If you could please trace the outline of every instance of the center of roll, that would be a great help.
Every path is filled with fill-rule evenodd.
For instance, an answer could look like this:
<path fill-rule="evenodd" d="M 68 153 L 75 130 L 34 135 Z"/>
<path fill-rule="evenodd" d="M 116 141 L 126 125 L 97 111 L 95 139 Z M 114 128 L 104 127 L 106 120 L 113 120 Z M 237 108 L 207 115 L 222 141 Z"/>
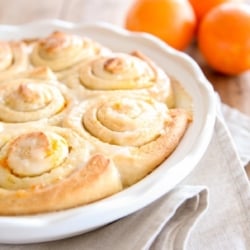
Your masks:
<path fill-rule="evenodd" d="M 47 93 L 46 95 L 43 88 L 41 88 L 38 84 L 34 84 L 30 83 L 28 84 L 21 84 L 15 89 L 6 95 L 5 100 L 6 105 L 15 110 L 22 111 L 29 111 L 36 110 L 45 106 L 48 104 L 51 98 Z"/>
<path fill-rule="evenodd" d="M 8 152 L 7 153 L 7 162 L 8 166 L 14 174 L 21 176 L 36 176 L 51 170 L 61 164 L 65 160 L 68 155 L 68 149 L 66 141 L 63 138 L 56 134 L 46 134 L 42 132 L 33 132 L 19 136 L 10 143 Z"/>
<path fill-rule="evenodd" d="M 105 61 L 104 66 L 104 70 L 108 71 L 109 72 L 114 74 L 119 73 L 124 71 L 126 67 L 126 63 L 124 59 L 117 57 L 113 57 L 115 58 L 110 58 Z"/>
<path fill-rule="evenodd" d="M 103 104 L 99 109 L 97 113 L 97 119 L 105 126 L 110 129 L 114 131 L 119 131 L 121 132 L 134 130 L 143 125 L 144 124 L 140 124 L 143 118 L 143 113 L 146 111 L 139 104 L 132 101 L 124 98 L 124 99 L 113 102 Z"/>
<path fill-rule="evenodd" d="M 103 141 L 114 145 L 133 146 L 141 146 L 155 139 L 161 132 L 164 126 L 164 123 L 166 119 L 166 108 L 164 104 L 156 102 L 149 98 L 130 98 L 122 97 L 120 98 L 116 98 L 109 100 L 104 100 L 98 103 L 97 106 L 93 105 L 85 112 L 83 119 L 83 124 L 89 133 Z"/>
<path fill-rule="evenodd" d="M 55 52 L 62 49 L 63 48 L 70 46 L 71 43 L 70 42 L 69 36 L 64 34 L 64 33 L 56 31 L 57 32 L 52 33 L 48 38 L 41 40 L 40 45 L 40 47 L 44 49 L 45 51 L 50 52 Z"/>
<path fill-rule="evenodd" d="M 82 44 L 82 40 L 80 37 L 73 35 L 66 34 L 62 32 L 57 31 L 53 33 L 49 36 L 49 37 L 43 40 L 39 43 L 39 51 L 41 56 L 48 59 L 52 59 L 63 56 L 66 57 L 65 53 L 71 53 L 75 51 L 78 51 L 80 47 L 81 48 Z"/>

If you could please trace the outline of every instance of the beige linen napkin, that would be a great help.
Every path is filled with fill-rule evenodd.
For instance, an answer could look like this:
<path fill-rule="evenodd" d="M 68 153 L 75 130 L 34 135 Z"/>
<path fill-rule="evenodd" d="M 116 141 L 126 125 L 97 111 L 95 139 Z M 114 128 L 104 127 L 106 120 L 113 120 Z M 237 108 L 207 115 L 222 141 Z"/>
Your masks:
<path fill-rule="evenodd" d="M 243 166 L 246 166 L 250 161 L 250 117 L 233 108 L 230 107 L 222 102 L 218 93 L 214 93 L 216 94 L 217 102 L 217 112 L 219 117 L 223 119 L 220 121 L 222 121 L 229 131 L 229 136 L 231 136 L 233 140 L 233 144 L 235 144 L 236 148 Z"/>
<path fill-rule="evenodd" d="M 218 118 L 216 123 L 214 135 L 208 151 L 193 174 L 188 177 L 184 182 L 190 185 L 197 185 L 201 184 L 206 185 L 209 189 L 210 197 L 209 201 L 210 205 L 209 208 L 192 233 L 188 243 L 187 249 L 207 250 L 235 250 L 245 250 L 250 249 L 250 184 L 241 163 L 239 156 L 236 151 L 231 136 L 222 119 Z M 248 142 L 248 148 L 250 143 L 249 138 L 245 138 Z M 240 123 L 239 118 L 237 123 Z"/>
<path fill-rule="evenodd" d="M 227 126 L 234 141 L 241 160 L 244 167 L 249 161 L 250 163 L 250 117 L 247 116 L 239 112 L 238 110 L 230 108 L 230 107 L 222 103 L 221 107 L 221 111 L 223 115 L 226 125 Z"/>
<path fill-rule="evenodd" d="M 0 245 L 0 250 L 28 250 L 33 249 L 42 250 L 55 249 L 66 250 L 86 249 L 94 250 L 98 249 L 107 250 L 138 250 L 142 249 L 161 250 L 182 249 L 203 250 L 235 249 L 240 250 L 249 249 L 250 243 L 250 186 L 231 138 L 227 129 L 224 124 L 222 119 L 218 117 L 216 122 L 214 135 L 207 151 L 203 158 L 191 175 L 186 178 L 179 186 L 163 197 L 149 206 L 125 218 L 99 229 L 89 233 L 68 239 L 46 243 L 26 245 Z M 210 195 L 207 197 L 207 190 L 204 185 L 208 187 Z M 206 210 L 208 197 L 209 199 L 209 208 Z"/>

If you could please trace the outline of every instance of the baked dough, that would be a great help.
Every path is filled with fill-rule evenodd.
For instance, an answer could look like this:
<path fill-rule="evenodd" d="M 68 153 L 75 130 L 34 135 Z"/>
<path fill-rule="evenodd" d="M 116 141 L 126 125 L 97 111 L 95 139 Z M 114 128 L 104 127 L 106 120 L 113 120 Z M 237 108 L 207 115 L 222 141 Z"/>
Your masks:
<path fill-rule="evenodd" d="M 170 80 L 166 74 L 161 69 L 145 56 L 138 51 L 131 54 L 123 53 L 112 53 L 101 56 L 96 56 L 95 58 L 91 59 L 85 63 L 83 63 L 76 74 L 72 74 L 67 78 L 62 80 L 69 87 L 75 90 L 78 95 L 89 96 L 105 94 L 117 92 L 127 92 L 128 94 L 149 95 L 154 98 L 167 104 L 168 107 L 174 107 L 174 96 Z"/>
<path fill-rule="evenodd" d="M 38 127 L 18 128 L 14 130 L 8 130 L 0 133 L 0 215 L 10 215 L 31 214 L 59 210 L 74 207 L 95 201 L 111 195 L 122 190 L 121 180 L 119 174 L 112 161 L 100 154 L 93 154 L 92 147 L 87 141 L 82 139 L 70 129 L 50 126 Z"/>
<path fill-rule="evenodd" d="M 118 51 L 114 52 L 90 38 L 67 33 L 60 31 L 55 31 L 48 36 L 30 41 L 26 40 L 14 42 L 0 42 L 0 211 L 0 215 L 24 215 L 57 211 L 87 204 L 112 195 L 134 184 L 144 178 L 162 163 L 178 146 L 193 116 L 192 101 L 187 93 L 156 64 L 139 51 L 129 53 Z"/>
<path fill-rule="evenodd" d="M 16 79 L 18 80 L 7 81 L 0 84 L 0 122 L 10 124 L 33 122 L 41 121 L 52 125 L 59 125 L 65 112 L 75 101 L 73 95 L 67 87 L 54 80 L 24 79 Z"/>
<path fill-rule="evenodd" d="M 17 42 L 10 42 L 0 41 L 0 59 L 1 57 L 0 64 L 0 81 L 3 81 L 10 78 L 19 73 L 22 72 L 26 71 L 29 67 L 28 53 L 28 49 L 24 42 L 19 41 Z"/>
<path fill-rule="evenodd" d="M 71 128 L 78 132 L 81 136 L 90 142 L 95 146 L 97 151 L 109 156 L 113 160 L 121 175 L 124 186 L 130 186 L 144 177 L 148 174 L 167 158 L 176 148 L 185 132 L 189 122 L 189 114 L 183 109 L 167 109 L 166 105 L 149 97 L 144 97 L 121 95 L 105 96 L 89 99 L 72 108 L 65 118 L 63 125 Z"/>
<path fill-rule="evenodd" d="M 70 34 L 60 31 L 56 31 L 51 34 L 47 37 L 43 39 L 38 40 L 34 45 L 30 56 L 31 62 L 34 66 L 46 66 L 57 73 L 59 78 L 65 74 L 69 74 L 74 66 L 81 62 L 85 61 L 91 57 L 101 53 L 107 50 L 102 46 L 96 42 L 86 37 L 82 37 L 75 35 Z"/>

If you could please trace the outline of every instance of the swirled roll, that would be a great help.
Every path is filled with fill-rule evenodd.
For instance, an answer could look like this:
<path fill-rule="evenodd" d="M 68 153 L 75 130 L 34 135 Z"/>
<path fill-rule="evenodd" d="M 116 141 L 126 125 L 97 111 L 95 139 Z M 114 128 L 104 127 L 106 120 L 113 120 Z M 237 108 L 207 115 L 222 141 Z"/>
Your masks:
<path fill-rule="evenodd" d="M 0 81 L 2 81 L 11 77 L 21 72 L 25 71 L 29 68 L 28 51 L 26 46 L 25 43 L 21 42 L 10 42 L 0 41 Z"/>
<path fill-rule="evenodd" d="M 33 65 L 38 66 L 46 66 L 56 72 L 61 76 L 73 67 L 79 63 L 84 61 L 95 55 L 102 53 L 103 50 L 105 50 L 101 45 L 94 41 L 86 37 L 82 37 L 65 33 L 64 32 L 56 31 L 45 38 L 39 40 L 34 46 L 31 53 L 31 61 Z"/>
<path fill-rule="evenodd" d="M 43 121 L 43 122 L 56 125 L 59 124 L 65 111 L 74 103 L 74 99 L 67 87 L 56 81 L 49 80 L 29 79 L 19 79 L 11 81 L 7 81 L 0 84 L 0 123 L 13 124 L 22 123 Z"/>
<path fill-rule="evenodd" d="M 50 126 L 36 127 L 18 128 L 14 130 L 9 130 L 0 133 L 0 215 L 11 215 L 30 214 L 61 210 L 81 205 L 95 201 L 111 195 L 121 190 L 122 186 L 119 174 L 116 168 L 111 161 L 100 154 L 93 154 L 91 145 L 81 138 L 70 129 Z"/>
<path fill-rule="evenodd" d="M 63 81 L 71 88 L 76 89 L 79 94 L 91 96 L 94 95 L 106 94 L 112 92 L 127 92 L 142 95 L 142 94 L 149 95 L 154 98 L 165 103 L 170 107 L 174 107 L 174 96 L 173 91 L 169 77 L 158 67 L 151 61 L 139 52 L 135 52 L 131 54 L 121 53 L 115 53 L 102 56 L 98 56 L 90 60 L 79 68 L 78 74 L 73 75 Z"/>
<path fill-rule="evenodd" d="M 78 132 L 81 136 L 95 145 L 98 151 L 112 158 L 121 173 L 122 181 L 125 186 L 129 186 L 140 180 L 154 169 L 168 157 L 176 148 L 185 132 L 189 122 L 189 115 L 184 109 L 167 109 L 166 105 L 149 97 L 139 97 L 124 95 L 102 96 L 85 101 L 78 105 L 72 108 L 65 118 L 63 125 L 71 128 Z"/>
<path fill-rule="evenodd" d="M 169 157 L 179 144 L 193 118 L 193 104 L 192 99 L 182 86 L 164 72 L 163 68 L 138 51 L 130 53 L 119 51 L 114 52 L 88 37 L 57 31 L 46 37 L 12 42 L 0 42 L 0 215 L 20 215 L 41 213 L 62 210 L 90 203 L 109 196 L 139 181 L 149 174 Z"/>

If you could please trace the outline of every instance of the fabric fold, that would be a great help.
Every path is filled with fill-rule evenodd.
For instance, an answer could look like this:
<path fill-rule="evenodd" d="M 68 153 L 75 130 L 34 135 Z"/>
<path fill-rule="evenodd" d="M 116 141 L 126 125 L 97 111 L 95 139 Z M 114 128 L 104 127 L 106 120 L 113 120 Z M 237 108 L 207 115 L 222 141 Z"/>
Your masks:
<path fill-rule="evenodd" d="M 204 185 L 208 187 L 210 195 L 209 202 L 209 208 L 193 231 L 189 239 L 187 250 L 207 250 L 230 249 L 244 250 L 249 249 L 250 243 L 250 239 L 249 235 L 250 229 L 250 184 L 241 162 L 238 154 L 235 150 L 234 144 L 229 132 L 225 127 L 222 118 L 217 117 L 214 134 L 212 140 L 206 153 L 194 172 L 184 182 L 184 184 L 191 185 Z"/>
<path fill-rule="evenodd" d="M 177 209 L 174 215 L 169 222 L 165 224 L 157 238 L 152 245 L 151 250 L 176 249 L 176 250 L 181 249 L 185 249 L 191 232 L 199 220 L 201 215 L 207 210 L 208 204 L 208 191 L 205 187 L 199 194 L 188 199 Z M 190 192 L 190 196 L 197 188 L 197 192 L 201 187 L 197 186 L 179 186 L 181 192 L 183 197 L 188 192 Z"/>

